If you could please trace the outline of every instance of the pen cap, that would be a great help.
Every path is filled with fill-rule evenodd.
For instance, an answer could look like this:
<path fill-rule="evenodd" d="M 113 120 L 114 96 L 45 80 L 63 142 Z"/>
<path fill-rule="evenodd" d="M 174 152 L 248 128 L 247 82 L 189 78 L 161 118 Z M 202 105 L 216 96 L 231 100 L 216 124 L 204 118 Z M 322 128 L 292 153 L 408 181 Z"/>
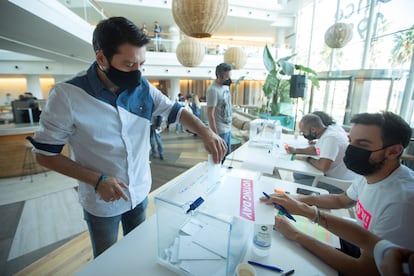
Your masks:
<path fill-rule="evenodd" d="M 284 190 L 278 189 L 274 189 L 274 192 L 278 194 L 285 194 L 286 192 Z"/>

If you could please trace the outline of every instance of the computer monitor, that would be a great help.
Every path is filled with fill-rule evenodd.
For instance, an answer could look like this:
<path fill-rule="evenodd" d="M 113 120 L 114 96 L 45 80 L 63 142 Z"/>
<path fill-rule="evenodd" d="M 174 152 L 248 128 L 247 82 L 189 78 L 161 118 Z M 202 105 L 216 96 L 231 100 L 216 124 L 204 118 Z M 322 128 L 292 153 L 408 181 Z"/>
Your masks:
<path fill-rule="evenodd" d="M 16 100 L 11 103 L 12 107 L 14 122 L 15 124 L 24 123 L 32 123 L 37 122 L 39 121 L 40 113 L 39 105 L 36 100 Z"/>

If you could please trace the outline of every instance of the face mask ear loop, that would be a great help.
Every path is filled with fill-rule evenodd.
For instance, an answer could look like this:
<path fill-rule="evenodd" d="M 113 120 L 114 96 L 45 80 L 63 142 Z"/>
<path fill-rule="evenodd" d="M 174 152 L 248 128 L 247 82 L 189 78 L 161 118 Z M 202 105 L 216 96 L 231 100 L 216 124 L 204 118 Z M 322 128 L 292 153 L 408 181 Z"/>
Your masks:
<path fill-rule="evenodd" d="M 99 69 L 103 72 L 106 72 L 107 70 L 108 69 L 104 67 L 99 64 L 97 64 Z"/>

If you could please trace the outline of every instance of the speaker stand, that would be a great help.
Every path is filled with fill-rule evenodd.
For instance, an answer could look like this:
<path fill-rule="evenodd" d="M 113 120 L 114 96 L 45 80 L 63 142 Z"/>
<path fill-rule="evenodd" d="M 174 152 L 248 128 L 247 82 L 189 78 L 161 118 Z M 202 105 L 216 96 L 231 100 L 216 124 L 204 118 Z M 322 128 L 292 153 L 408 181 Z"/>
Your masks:
<path fill-rule="evenodd" d="M 293 128 L 295 134 L 296 128 L 297 115 L 298 111 L 298 98 L 300 97 L 297 97 L 296 100 L 296 109 L 295 113 L 294 126 L 294 130 Z"/>

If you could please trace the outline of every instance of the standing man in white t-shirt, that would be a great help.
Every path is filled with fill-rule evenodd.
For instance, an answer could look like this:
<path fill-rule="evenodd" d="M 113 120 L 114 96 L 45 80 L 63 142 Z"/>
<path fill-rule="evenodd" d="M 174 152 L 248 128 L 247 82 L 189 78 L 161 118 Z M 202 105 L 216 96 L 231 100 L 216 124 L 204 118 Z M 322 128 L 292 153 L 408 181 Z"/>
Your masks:
<path fill-rule="evenodd" d="M 359 175 L 345 193 L 325 195 L 298 196 L 295 198 L 306 204 L 315 206 L 315 215 L 319 215 L 318 208 L 331 209 L 349 208 L 355 205 L 355 216 L 359 225 L 383 239 L 388 240 L 397 245 L 414 251 L 414 171 L 400 163 L 400 157 L 410 141 L 412 129 L 400 116 L 389 112 L 371 114 L 365 113 L 355 115 L 350 122 L 354 124 L 349 134 L 350 142 L 345 154 L 344 162 L 348 168 Z M 331 250 L 326 246 L 296 237 L 292 238 L 325 261 L 331 263 L 338 263 L 349 261 L 349 257 Z M 272 201 L 282 204 L 290 212 L 294 214 L 301 214 L 298 208 L 306 208 L 301 205 L 297 208 L 287 203 L 281 196 L 272 195 Z M 341 250 L 357 258 L 359 250 L 341 239 Z"/>
<path fill-rule="evenodd" d="M 306 114 L 301 120 L 299 124 L 299 128 L 305 138 L 310 141 L 316 140 L 316 143 L 305 148 L 299 148 L 289 147 L 285 150 L 290 154 L 303 154 L 316 156 L 315 158 L 309 157 L 296 156 L 296 159 L 301 159 L 307 161 L 313 166 L 322 171 L 327 176 L 345 180 L 350 180 L 354 179 L 356 175 L 354 173 L 347 169 L 343 161 L 346 149 L 349 143 L 346 136 L 340 131 L 331 126 L 325 126 L 320 117 L 314 114 Z M 295 173 L 294 176 L 296 182 L 310 185 L 315 177 Z"/>
<path fill-rule="evenodd" d="M 227 156 L 231 150 L 231 131 L 232 117 L 231 96 L 229 87 L 232 82 L 231 77 L 231 72 L 232 68 L 230 64 L 222 63 L 216 67 L 216 80 L 208 87 L 206 96 L 207 102 L 207 112 L 209 127 L 225 141 L 227 146 Z"/>

